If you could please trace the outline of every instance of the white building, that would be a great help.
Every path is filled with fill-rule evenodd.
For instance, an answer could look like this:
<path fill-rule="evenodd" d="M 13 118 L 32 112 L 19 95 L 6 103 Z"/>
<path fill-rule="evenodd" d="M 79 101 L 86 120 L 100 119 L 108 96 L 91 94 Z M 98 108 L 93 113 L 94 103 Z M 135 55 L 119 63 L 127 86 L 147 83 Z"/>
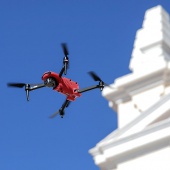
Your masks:
<path fill-rule="evenodd" d="M 116 89 L 105 88 L 103 95 L 109 102 L 109 106 L 115 110 L 118 114 L 118 129 L 110 134 L 89 151 L 93 158 L 96 165 L 102 170 L 170 170 L 170 18 L 167 12 L 160 6 L 157 6 L 146 11 L 142 28 L 137 32 L 131 59 L 130 64 L 131 73 L 115 80 L 113 85 Z"/>

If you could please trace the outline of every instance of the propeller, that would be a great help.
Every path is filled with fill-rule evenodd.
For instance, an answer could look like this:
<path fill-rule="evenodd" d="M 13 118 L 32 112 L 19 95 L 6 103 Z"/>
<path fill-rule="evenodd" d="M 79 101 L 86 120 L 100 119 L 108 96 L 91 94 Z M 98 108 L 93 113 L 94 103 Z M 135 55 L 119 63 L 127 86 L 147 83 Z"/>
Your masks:
<path fill-rule="evenodd" d="M 50 116 L 48 117 L 50 118 L 54 118 L 55 117 L 60 113 L 62 119 L 64 115 L 64 111 L 60 110 L 59 110 Z"/>
<path fill-rule="evenodd" d="M 62 45 L 63 52 L 65 56 L 63 59 L 64 69 L 64 74 L 66 75 L 67 74 L 67 70 L 69 66 L 69 60 L 68 56 L 69 54 L 67 46 L 67 44 L 65 43 L 60 44 Z"/>
<path fill-rule="evenodd" d="M 7 84 L 9 88 L 10 87 L 21 88 L 25 87 L 26 95 L 27 101 L 29 101 L 29 96 L 30 84 L 20 83 L 9 83 Z"/>
<path fill-rule="evenodd" d="M 61 118 L 63 118 L 64 114 L 65 114 L 64 109 L 68 107 L 69 106 L 71 102 L 68 100 L 66 100 L 63 104 L 61 108 L 56 112 L 49 117 L 50 118 L 54 118 L 55 117 L 60 113 Z"/>
<path fill-rule="evenodd" d="M 89 74 L 94 80 L 95 81 L 103 81 L 101 79 L 95 72 L 91 71 L 90 70 Z"/>
<path fill-rule="evenodd" d="M 61 45 L 65 56 L 66 57 L 68 58 L 69 52 L 68 51 L 67 44 L 66 43 L 62 43 Z"/>
<path fill-rule="evenodd" d="M 22 88 L 27 84 L 23 83 L 8 83 L 7 85 L 10 87 Z"/>
<path fill-rule="evenodd" d="M 31 84 L 19 83 L 8 83 L 7 86 L 10 87 L 21 88 L 25 87 L 26 94 L 27 100 L 28 102 L 29 100 L 29 92 L 33 90 L 41 88 L 47 86 L 43 83 L 39 84 L 41 83 L 37 84 L 33 84 L 29 85 Z"/>
<path fill-rule="evenodd" d="M 49 117 L 49 118 L 53 118 L 57 116 L 60 112 L 60 110 L 59 110 L 50 116 Z"/>
<path fill-rule="evenodd" d="M 91 71 L 89 72 L 88 72 L 91 77 L 92 77 L 94 81 L 99 81 L 99 85 L 101 86 L 101 92 L 103 90 L 104 86 L 107 86 L 113 89 L 113 87 L 112 87 L 106 83 L 102 81 L 102 80 L 95 72 Z"/>

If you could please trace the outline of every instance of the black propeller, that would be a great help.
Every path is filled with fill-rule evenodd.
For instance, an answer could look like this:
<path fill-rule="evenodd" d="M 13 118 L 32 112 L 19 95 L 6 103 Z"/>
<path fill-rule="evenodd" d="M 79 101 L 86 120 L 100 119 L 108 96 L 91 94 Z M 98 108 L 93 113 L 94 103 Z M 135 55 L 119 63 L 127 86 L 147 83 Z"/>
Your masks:
<path fill-rule="evenodd" d="M 66 101 L 65 101 L 60 109 L 49 117 L 49 118 L 53 118 L 59 114 L 59 112 L 62 119 L 65 113 L 64 111 L 66 107 L 67 108 L 69 106 L 71 102 L 70 101 L 66 99 Z"/>
<path fill-rule="evenodd" d="M 28 102 L 29 100 L 29 96 L 30 84 L 20 83 L 8 83 L 8 85 L 7 83 L 8 87 L 12 87 L 21 88 L 25 87 L 26 94 L 27 100 Z"/>
<path fill-rule="evenodd" d="M 62 109 L 59 110 L 50 116 L 49 118 L 53 118 L 56 117 L 60 112 L 61 119 L 62 117 L 63 119 L 64 113 L 65 115 L 64 110 L 60 110 Z"/>
<path fill-rule="evenodd" d="M 30 91 L 38 89 L 47 86 L 43 83 L 39 84 L 33 84 L 29 85 L 31 84 L 19 83 L 9 83 L 7 84 L 9 88 L 10 87 L 21 88 L 25 87 L 26 94 L 27 100 L 28 102 L 29 100 L 29 93 Z"/>
<path fill-rule="evenodd" d="M 53 118 L 59 114 L 60 112 L 60 110 L 58 110 L 58 111 L 51 115 L 49 118 Z"/>
<path fill-rule="evenodd" d="M 27 84 L 23 83 L 9 83 L 7 84 L 9 87 L 13 87 L 22 88 Z"/>
<path fill-rule="evenodd" d="M 91 77 L 92 77 L 94 81 L 99 81 L 99 85 L 101 86 L 101 92 L 103 90 L 104 86 L 107 86 L 113 89 L 112 87 L 104 82 L 103 81 L 95 72 L 91 71 L 89 72 L 88 72 Z"/>
<path fill-rule="evenodd" d="M 69 67 L 69 60 L 68 56 L 69 54 L 68 49 L 66 43 L 62 43 L 61 45 L 63 50 L 63 52 L 65 56 L 63 59 L 63 64 L 64 64 L 63 68 L 60 73 L 60 75 L 59 73 L 60 77 L 61 77 L 64 71 L 65 76 L 67 74 L 67 70 Z"/>
<path fill-rule="evenodd" d="M 94 80 L 95 81 L 103 81 L 101 79 L 95 72 L 91 71 L 90 70 L 89 74 Z"/>
<path fill-rule="evenodd" d="M 99 86 L 101 91 L 102 91 L 105 85 L 105 84 L 101 79 L 95 72 L 91 71 L 90 70 L 89 74 L 93 79 L 95 81 L 99 81 Z"/>
<path fill-rule="evenodd" d="M 68 58 L 69 52 L 68 51 L 67 44 L 65 43 L 60 44 L 62 45 L 63 52 L 66 58 L 67 56 Z"/>

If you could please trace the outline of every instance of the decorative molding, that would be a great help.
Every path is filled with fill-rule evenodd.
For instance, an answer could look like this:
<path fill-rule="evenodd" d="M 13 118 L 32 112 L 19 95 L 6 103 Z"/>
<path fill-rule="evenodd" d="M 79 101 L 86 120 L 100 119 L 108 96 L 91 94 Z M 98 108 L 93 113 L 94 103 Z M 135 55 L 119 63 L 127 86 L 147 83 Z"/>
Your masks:
<path fill-rule="evenodd" d="M 149 154 L 147 153 L 153 152 L 165 147 L 169 147 L 170 145 L 170 119 L 168 119 L 156 124 L 155 124 L 151 127 L 149 127 L 139 133 L 131 135 L 127 137 L 116 140 L 110 139 L 110 140 L 106 142 L 106 141 L 101 144 L 99 144 L 93 149 L 89 151 L 91 155 L 93 155 L 95 163 L 102 169 L 105 170 L 109 170 L 109 168 L 115 168 L 117 164 L 126 161 L 133 159 L 134 157 L 138 157 L 142 155 Z"/>
<path fill-rule="evenodd" d="M 168 75 L 170 75 L 170 68 L 167 69 L 167 67 L 165 64 L 164 67 L 161 68 L 147 74 L 142 75 L 138 76 L 136 74 L 132 73 L 125 76 L 120 79 L 116 79 L 114 84 L 112 86 L 116 87 L 115 88 L 114 90 L 109 88 L 105 88 L 102 93 L 103 96 L 108 100 L 114 104 L 110 104 L 108 105 L 112 107 L 114 105 L 114 109 L 117 111 L 117 105 L 124 102 L 130 101 L 132 97 L 133 96 L 140 93 L 158 86 L 161 85 L 169 85 L 170 83 L 170 76 L 165 78 L 165 74 Z M 161 92 L 160 95 L 161 97 Z"/>

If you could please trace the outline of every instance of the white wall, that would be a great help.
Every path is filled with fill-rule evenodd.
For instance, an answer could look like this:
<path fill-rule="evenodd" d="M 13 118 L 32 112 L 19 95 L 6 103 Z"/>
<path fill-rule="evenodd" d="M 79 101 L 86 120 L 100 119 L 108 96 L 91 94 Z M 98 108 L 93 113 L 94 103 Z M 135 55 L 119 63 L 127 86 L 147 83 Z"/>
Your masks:
<path fill-rule="evenodd" d="M 168 147 L 161 150 L 154 152 L 151 153 L 134 159 L 130 161 L 119 164 L 117 169 L 120 170 L 170 170 L 170 147 Z"/>
<path fill-rule="evenodd" d="M 141 114 L 158 101 L 159 101 L 162 96 L 162 95 L 164 91 L 164 87 L 161 85 L 158 86 L 147 90 L 134 95 L 132 97 L 130 101 L 122 103 L 118 105 L 118 127 L 121 128 L 132 121 L 133 120 Z"/>

